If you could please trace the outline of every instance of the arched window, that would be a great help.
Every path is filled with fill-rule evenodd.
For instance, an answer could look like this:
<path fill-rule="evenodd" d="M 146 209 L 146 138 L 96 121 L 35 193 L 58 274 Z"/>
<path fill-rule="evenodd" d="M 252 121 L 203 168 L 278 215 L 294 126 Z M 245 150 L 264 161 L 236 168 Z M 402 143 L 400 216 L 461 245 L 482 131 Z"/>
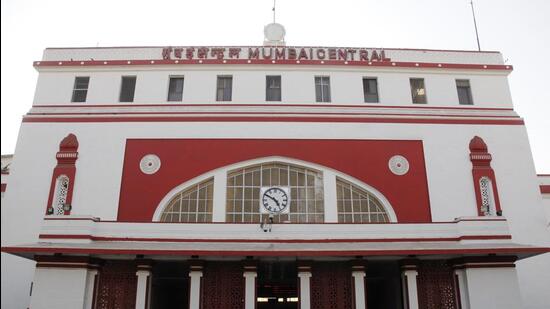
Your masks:
<path fill-rule="evenodd" d="M 480 185 L 481 201 L 482 213 L 486 216 L 496 215 L 494 199 L 492 188 L 492 184 L 491 180 L 487 177 L 482 177 L 479 181 Z"/>
<path fill-rule="evenodd" d="M 372 194 L 361 188 L 340 178 L 336 178 L 337 188 L 337 197 L 338 219 L 338 223 L 381 223 L 390 221 L 387 213 L 381 202 Z"/>
<path fill-rule="evenodd" d="M 53 215 L 64 215 L 64 205 L 66 204 L 68 192 L 69 184 L 69 179 L 66 175 L 62 175 L 57 178 L 53 202 L 52 201 Z"/>
<path fill-rule="evenodd" d="M 209 178 L 209 179 L 189 187 L 176 194 L 170 201 L 160 217 L 160 222 L 212 222 L 213 194 L 213 178 Z"/>
<path fill-rule="evenodd" d="M 228 172 L 227 183 L 226 216 L 226 222 L 260 222 L 268 217 L 260 214 L 260 188 L 272 186 L 290 187 L 290 205 L 288 214 L 274 215 L 274 222 L 324 223 L 324 209 L 323 176 L 321 172 L 301 166 L 278 162 L 271 162 L 249 166 Z"/>

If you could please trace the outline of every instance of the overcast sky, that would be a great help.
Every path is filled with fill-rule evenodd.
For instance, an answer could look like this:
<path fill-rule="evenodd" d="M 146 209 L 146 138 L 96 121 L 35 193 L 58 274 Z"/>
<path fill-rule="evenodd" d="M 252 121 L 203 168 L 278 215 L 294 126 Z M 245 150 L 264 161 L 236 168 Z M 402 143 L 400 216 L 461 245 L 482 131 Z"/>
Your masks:
<path fill-rule="evenodd" d="M 41 59 L 43 49 L 47 47 L 181 45 L 261 45 L 263 41 L 263 26 L 272 21 L 272 0 L 145 1 L 105 0 L 84 1 L 76 0 L 1 0 L 1 154 L 13 153 L 22 116 L 31 108 L 38 73 L 32 67 L 32 61 Z M 477 49 L 469 0 L 363 0 L 359 1 L 345 0 L 277 0 L 277 21 L 285 26 L 287 45 L 378 47 L 444 49 Z M 474 0 L 482 49 L 501 51 L 508 63 L 515 66 L 509 78 L 515 109 L 525 120 L 538 173 L 550 173 L 550 59 L 550 0 Z"/>

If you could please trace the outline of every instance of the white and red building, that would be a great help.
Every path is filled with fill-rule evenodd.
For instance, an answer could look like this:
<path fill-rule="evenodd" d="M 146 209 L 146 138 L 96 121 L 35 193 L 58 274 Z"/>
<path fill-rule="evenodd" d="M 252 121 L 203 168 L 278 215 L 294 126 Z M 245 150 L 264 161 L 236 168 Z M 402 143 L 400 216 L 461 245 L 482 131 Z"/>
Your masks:
<path fill-rule="evenodd" d="M 500 52 L 362 48 L 290 47 L 267 40 L 265 46 L 48 48 L 34 66 L 39 74 L 32 108 L 23 118 L 2 210 L 2 308 L 170 308 L 371 308 L 544 308 L 549 304 L 550 255 L 549 210 L 541 194 L 543 187 L 547 203 L 549 181 L 537 179 L 523 119 L 514 111 L 507 79 L 513 68 L 503 62 Z"/>

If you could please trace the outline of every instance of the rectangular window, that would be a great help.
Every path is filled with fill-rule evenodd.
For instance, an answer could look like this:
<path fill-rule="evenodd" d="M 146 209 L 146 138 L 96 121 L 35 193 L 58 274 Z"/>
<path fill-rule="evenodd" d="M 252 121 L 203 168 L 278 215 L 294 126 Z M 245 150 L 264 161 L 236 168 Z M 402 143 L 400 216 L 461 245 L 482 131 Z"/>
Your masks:
<path fill-rule="evenodd" d="M 458 95 L 459 100 L 459 104 L 468 105 L 472 105 L 473 103 L 472 95 L 469 80 L 456 80 L 456 84 Z"/>
<path fill-rule="evenodd" d="M 75 77 L 75 79 L 72 97 L 71 102 L 85 102 L 86 100 L 88 87 L 89 85 L 89 77 Z"/>
<path fill-rule="evenodd" d="M 219 101 L 231 101 L 232 99 L 232 76 L 218 76 L 217 81 L 217 89 L 216 100 Z"/>
<path fill-rule="evenodd" d="M 135 89 L 136 83 L 136 76 L 123 76 L 121 82 L 120 98 L 119 99 L 120 102 L 133 102 L 134 98 Z"/>
<path fill-rule="evenodd" d="M 424 83 L 424 79 L 420 78 L 411 78 L 410 81 L 411 90 L 412 98 L 412 102 L 418 104 L 423 104 L 427 103 L 426 92 Z"/>
<path fill-rule="evenodd" d="M 364 98 L 365 102 L 370 103 L 378 103 L 379 101 L 377 85 L 377 79 L 375 78 L 363 78 L 363 82 Z"/>
<path fill-rule="evenodd" d="M 316 75 L 315 80 L 316 102 L 329 102 L 331 101 L 330 92 L 330 78 L 327 76 L 317 76 Z"/>
<path fill-rule="evenodd" d="M 182 101 L 183 96 L 184 78 L 182 77 L 170 77 L 169 84 L 168 97 L 167 101 Z"/>
<path fill-rule="evenodd" d="M 281 101 L 281 76 L 266 76 L 266 101 Z"/>

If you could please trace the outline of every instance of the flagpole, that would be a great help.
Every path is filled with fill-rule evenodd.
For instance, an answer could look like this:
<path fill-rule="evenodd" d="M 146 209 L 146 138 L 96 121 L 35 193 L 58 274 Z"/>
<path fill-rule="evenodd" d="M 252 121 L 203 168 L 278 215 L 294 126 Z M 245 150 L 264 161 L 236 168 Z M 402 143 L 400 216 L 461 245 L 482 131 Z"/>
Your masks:
<path fill-rule="evenodd" d="M 478 51 L 481 51 L 479 39 L 478 30 L 476 20 L 474 9 L 473 0 L 470 1 L 471 5 L 473 18 L 474 24 L 476 35 L 477 43 L 478 47 Z"/>
<path fill-rule="evenodd" d="M 272 12 L 273 10 L 273 23 L 275 23 L 276 19 L 276 0 L 272 1 L 274 2 Z"/>

